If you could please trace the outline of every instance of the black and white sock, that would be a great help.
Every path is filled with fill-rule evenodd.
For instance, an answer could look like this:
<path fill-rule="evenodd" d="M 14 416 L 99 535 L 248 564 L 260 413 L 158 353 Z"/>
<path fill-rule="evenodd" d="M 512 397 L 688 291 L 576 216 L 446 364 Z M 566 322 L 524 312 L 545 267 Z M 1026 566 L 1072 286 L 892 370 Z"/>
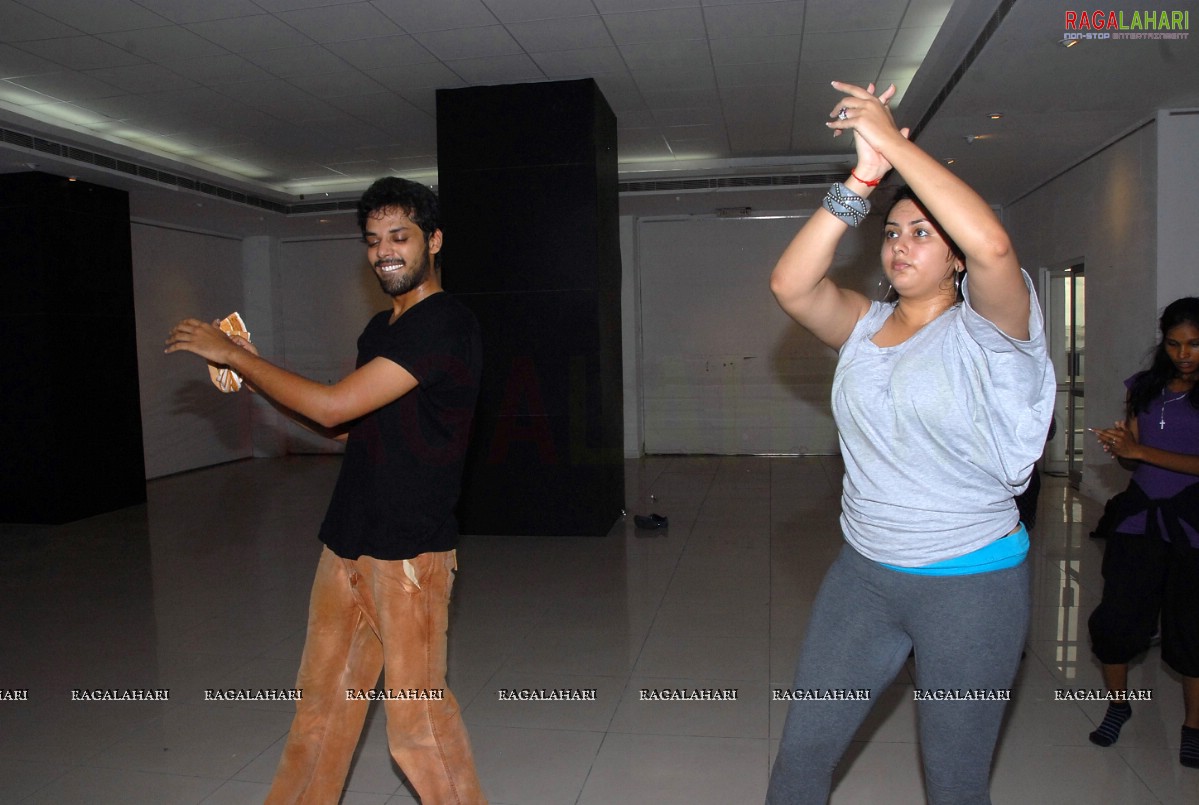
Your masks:
<path fill-rule="evenodd" d="M 1098 746 L 1107 747 L 1115 743 L 1118 739 L 1122 727 L 1131 717 L 1132 713 L 1131 706 L 1126 702 L 1112 702 L 1109 706 L 1102 722 L 1097 729 L 1089 734 L 1089 740 Z"/>
<path fill-rule="evenodd" d="M 1194 728 L 1183 725 L 1181 733 L 1180 758 L 1180 763 L 1185 766 L 1193 768 L 1199 768 L 1199 728 Z"/>

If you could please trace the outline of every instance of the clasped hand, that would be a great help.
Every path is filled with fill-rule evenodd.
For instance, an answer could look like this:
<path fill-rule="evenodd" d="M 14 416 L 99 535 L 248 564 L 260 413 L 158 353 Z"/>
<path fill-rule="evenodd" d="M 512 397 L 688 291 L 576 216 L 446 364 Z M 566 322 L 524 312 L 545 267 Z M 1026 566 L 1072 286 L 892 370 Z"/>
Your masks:
<path fill-rule="evenodd" d="M 888 103 L 897 91 L 893 83 L 876 97 L 873 82 L 864 88 L 851 84 L 833 81 L 831 86 L 846 94 L 829 113 L 830 120 L 825 124 L 838 136 L 846 130 L 854 132 L 854 142 L 857 153 L 857 167 L 866 179 L 879 178 L 892 168 L 891 162 L 884 155 L 895 139 L 906 140 L 911 132 L 907 127 L 899 129 L 895 123 Z"/>
<path fill-rule="evenodd" d="M 1088 429 L 1097 436 L 1096 437 L 1102 448 L 1114 458 L 1135 458 L 1134 453 L 1139 443 L 1134 433 L 1128 428 L 1124 422 L 1116 422 L 1112 428 L 1101 429 L 1093 428 Z"/>

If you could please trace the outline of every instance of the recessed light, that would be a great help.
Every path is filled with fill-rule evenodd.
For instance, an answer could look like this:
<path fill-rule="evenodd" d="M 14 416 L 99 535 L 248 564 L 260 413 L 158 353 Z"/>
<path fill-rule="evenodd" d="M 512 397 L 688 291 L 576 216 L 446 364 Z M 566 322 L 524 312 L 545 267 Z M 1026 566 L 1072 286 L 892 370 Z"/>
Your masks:
<path fill-rule="evenodd" d="M 987 116 L 992 120 L 997 120 L 1002 119 L 1003 115 L 1002 113 L 992 113 Z"/>
<path fill-rule="evenodd" d="M 1064 47 L 1069 48 L 1073 47 L 1078 43 L 1079 39 L 1066 39 L 1062 38 L 1058 43 Z"/>

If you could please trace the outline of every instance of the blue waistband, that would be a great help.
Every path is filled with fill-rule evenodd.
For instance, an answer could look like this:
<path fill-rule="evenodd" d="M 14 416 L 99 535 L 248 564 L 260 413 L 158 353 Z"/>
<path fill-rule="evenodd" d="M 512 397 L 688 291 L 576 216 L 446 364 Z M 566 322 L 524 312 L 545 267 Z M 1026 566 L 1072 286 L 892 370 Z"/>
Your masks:
<path fill-rule="evenodd" d="M 903 567 L 883 563 L 883 566 L 893 570 L 917 575 L 946 576 L 975 574 L 995 571 L 1018 566 L 1025 558 L 1029 549 L 1029 534 L 1024 524 L 1020 523 L 1018 530 L 983 547 L 963 555 L 940 561 L 928 565 L 913 567 Z"/>

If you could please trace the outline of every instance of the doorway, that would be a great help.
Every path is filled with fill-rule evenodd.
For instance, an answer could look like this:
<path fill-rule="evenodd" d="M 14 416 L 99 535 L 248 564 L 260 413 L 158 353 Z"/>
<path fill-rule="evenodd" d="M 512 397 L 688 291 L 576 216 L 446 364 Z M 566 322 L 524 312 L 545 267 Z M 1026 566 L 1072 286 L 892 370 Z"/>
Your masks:
<path fill-rule="evenodd" d="M 1045 472 L 1066 476 L 1075 488 L 1081 483 L 1085 430 L 1085 278 L 1084 266 L 1081 261 L 1075 264 L 1047 271 L 1045 292 L 1046 328 L 1047 345 L 1057 381 L 1057 391 L 1054 410 L 1057 427 L 1055 437 L 1047 446 L 1044 462 Z"/>

